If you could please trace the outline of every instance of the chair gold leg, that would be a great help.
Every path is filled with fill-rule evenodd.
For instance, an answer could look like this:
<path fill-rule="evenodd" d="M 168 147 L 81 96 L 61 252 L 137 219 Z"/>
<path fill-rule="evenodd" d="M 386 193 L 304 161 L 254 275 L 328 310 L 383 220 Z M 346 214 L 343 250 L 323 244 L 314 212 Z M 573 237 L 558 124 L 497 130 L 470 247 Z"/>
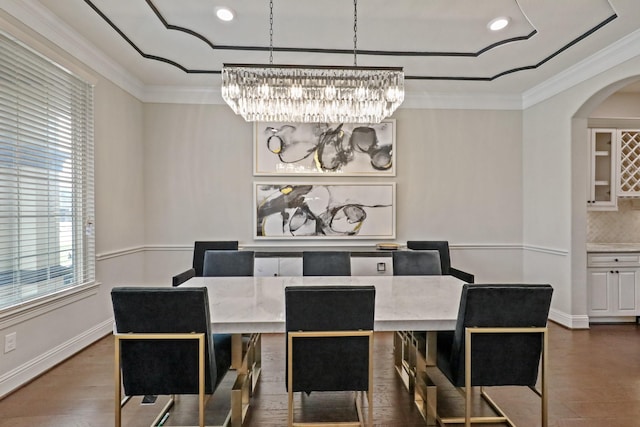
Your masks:
<path fill-rule="evenodd" d="M 465 357 L 465 427 L 471 427 L 471 391 L 472 393 L 471 383 L 471 332 L 467 329 L 465 333 L 465 346 L 466 350 Z"/>
<path fill-rule="evenodd" d="M 471 335 L 477 333 L 537 333 L 542 335 L 542 343 L 540 377 L 541 391 L 539 392 L 533 388 L 531 389 L 541 397 L 541 427 L 548 427 L 548 409 L 547 386 L 548 356 L 547 352 L 548 348 L 548 328 L 544 327 L 529 327 L 525 328 L 467 328 L 465 332 L 465 387 L 462 391 L 465 401 L 465 417 L 441 417 L 437 414 L 437 421 L 439 425 L 456 424 L 463 424 L 467 427 L 471 427 L 472 424 L 487 423 L 505 423 L 512 427 L 516 427 L 514 423 L 485 391 L 483 387 L 480 387 L 480 395 L 485 402 L 496 412 L 497 416 L 481 417 L 475 417 L 471 415 L 472 397 L 471 374 Z"/>
<path fill-rule="evenodd" d="M 115 376 L 115 397 L 114 401 L 115 405 L 115 427 L 121 427 L 121 392 L 122 382 L 120 364 L 120 341 L 117 335 L 115 338 L 114 378 Z"/>
<path fill-rule="evenodd" d="M 199 423 L 200 427 L 204 427 L 205 415 L 205 361 L 204 357 L 205 353 L 205 341 L 204 336 L 200 336 L 199 343 Z"/>
<path fill-rule="evenodd" d="M 205 346 L 206 342 L 205 335 L 201 333 L 197 334 L 193 333 L 177 334 L 149 334 L 139 333 L 135 334 L 129 333 L 127 334 L 114 334 L 115 342 L 115 359 L 114 363 L 115 395 L 115 427 L 121 427 L 121 423 L 122 407 L 129 401 L 130 397 L 122 398 L 121 345 L 121 340 L 160 340 L 173 339 L 198 340 L 198 404 L 199 408 L 198 417 L 198 423 L 199 427 L 205 427 L 205 407 L 206 403 L 205 386 Z M 170 399 L 160 412 L 156 417 L 151 425 L 155 426 L 162 422 L 167 416 L 168 412 L 175 403 L 175 396 L 171 395 Z"/>
<path fill-rule="evenodd" d="M 542 420 L 541 421 L 542 427 L 548 427 L 548 411 L 547 378 L 546 379 L 548 364 L 548 329 L 543 330 L 543 345 L 541 357 L 541 413 Z"/>
<path fill-rule="evenodd" d="M 171 395 L 171 396 L 169 400 L 165 405 L 160 412 L 152 422 L 149 427 L 154 427 L 158 425 L 168 417 L 169 410 L 172 408 L 175 402 L 175 395 Z"/>
<path fill-rule="evenodd" d="M 287 374 L 288 382 L 287 380 L 288 400 L 288 427 L 293 427 L 293 394 L 292 387 L 293 389 L 292 376 L 292 366 L 293 360 L 292 356 L 293 342 L 293 335 L 287 334 L 288 345 L 287 370 Z"/>
<path fill-rule="evenodd" d="M 287 339 L 288 350 L 287 361 L 287 372 L 288 408 L 287 427 L 294 427 L 303 426 L 308 427 L 327 426 L 346 427 L 364 427 L 365 423 L 362 411 L 362 402 L 365 392 L 356 392 L 355 402 L 358 421 L 354 422 L 349 421 L 339 422 L 322 422 L 318 423 L 310 422 L 295 422 L 294 418 L 293 375 L 293 348 L 294 338 L 307 337 L 313 337 L 317 338 L 322 337 L 349 336 L 364 336 L 368 337 L 369 343 L 368 355 L 369 359 L 368 382 L 368 389 L 366 393 L 368 401 L 368 418 L 366 423 L 369 427 L 373 427 L 373 331 L 363 331 L 327 331 L 305 332 L 287 332 Z"/>

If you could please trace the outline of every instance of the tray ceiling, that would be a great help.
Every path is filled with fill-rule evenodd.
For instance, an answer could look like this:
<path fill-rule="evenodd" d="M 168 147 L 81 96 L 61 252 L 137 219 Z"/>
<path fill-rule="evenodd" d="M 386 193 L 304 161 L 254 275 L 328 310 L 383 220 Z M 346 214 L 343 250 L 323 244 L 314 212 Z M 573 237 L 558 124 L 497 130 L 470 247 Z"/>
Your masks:
<path fill-rule="evenodd" d="M 399 0 L 391 2 L 383 0 L 361 0 L 357 6 L 357 64 L 364 66 L 404 66 L 408 92 L 521 94 L 635 32 L 639 28 L 640 2 L 636 0 Z M 224 63 L 269 63 L 269 2 L 253 0 L 38 0 L 54 17 L 126 70 L 145 87 L 195 88 L 219 86 L 221 68 Z M 273 0 L 273 64 L 353 65 L 354 10 L 352 0 Z M 487 23 L 497 16 L 508 16 L 511 22 L 505 30 L 494 32 L 487 30 Z M 236 19 L 231 22 L 218 21 L 214 13 L 217 6 L 228 6 L 236 12 Z"/>

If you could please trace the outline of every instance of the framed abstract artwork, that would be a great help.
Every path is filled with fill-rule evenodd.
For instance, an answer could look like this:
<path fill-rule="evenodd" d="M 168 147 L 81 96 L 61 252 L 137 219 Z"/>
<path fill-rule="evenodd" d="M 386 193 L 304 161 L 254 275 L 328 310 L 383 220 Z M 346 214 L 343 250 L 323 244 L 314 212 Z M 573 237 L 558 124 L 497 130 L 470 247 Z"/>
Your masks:
<path fill-rule="evenodd" d="M 284 183 L 255 183 L 255 218 L 254 239 L 390 239 L 395 238 L 395 183 Z"/>
<path fill-rule="evenodd" d="M 335 124 L 319 123 L 293 123 L 255 122 L 254 127 L 254 175 L 303 175 L 376 176 L 395 176 L 395 119 L 389 119 L 377 124 L 365 124 L 339 123 Z"/>

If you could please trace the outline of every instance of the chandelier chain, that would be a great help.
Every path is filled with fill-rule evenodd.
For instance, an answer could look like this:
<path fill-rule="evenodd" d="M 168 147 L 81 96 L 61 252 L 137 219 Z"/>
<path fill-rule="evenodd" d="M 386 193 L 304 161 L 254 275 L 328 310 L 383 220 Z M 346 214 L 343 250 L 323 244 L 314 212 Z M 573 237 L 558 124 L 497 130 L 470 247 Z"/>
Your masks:
<path fill-rule="evenodd" d="M 357 0 L 354 0 L 354 26 L 353 24 L 354 34 L 353 38 L 354 46 L 354 66 L 357 66 Z"/>
<path fill-rule="evenodd" d="M 270 0 L 270 48 L 269 53 L 270 51 L 269 58 L 269 63 L 273 65 L 273 0 Z"/>

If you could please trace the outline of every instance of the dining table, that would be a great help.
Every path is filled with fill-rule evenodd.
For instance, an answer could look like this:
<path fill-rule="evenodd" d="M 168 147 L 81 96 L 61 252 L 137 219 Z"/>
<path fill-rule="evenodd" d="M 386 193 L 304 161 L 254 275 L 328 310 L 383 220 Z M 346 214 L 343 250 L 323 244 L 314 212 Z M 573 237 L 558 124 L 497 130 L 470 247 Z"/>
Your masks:
<path fill-rule="evenodd" d="M 418 330 L 427 331 L 453 330 L 456 322 L 463 281 L 449 275 L 417 276 L 280 276 L 258 277 L 194 277 L 183 283 L 181 287 L 206 287 L 209 300 L 212 333 L 285 333 L 285 288 L 289 286 L 320 286 L 325 285 L 374 286 L 376 290 L 374 321 L 374 331 Z"/>
<path fill-rule="evenodd" d="M 410 354 L 415 343 L 412 331 L 425 331 L 429 343 L 423 365 L 435 364 L 435 335 L 437 331 L 454 330 L 456 324 L 463 281 L 448 275 L 412 276 L 381 276 L 304 276 L 194 277 L 183 283 L 180 287 L 206 287 L 209 300 L 211 329 L 214 334 L 232 334 L 232 365 L 237 375 L 231 394 L 230 423 L 232 427 L 240 427 L 249 409 L 250 399 L 259 377 L 261 369 L 261 333 L 286 333 L 285 300 L 285 288 L 291 286 L 374 286 L 376 291 L 374 321 L 374 331 L 394 331 L 394 352 L 395 368 L 409 390 L 413 392 L 420 369 L 417 363 L 415 354 Z M 416 404 L 423 405 L 420 395 L 416 392 Z"/>

